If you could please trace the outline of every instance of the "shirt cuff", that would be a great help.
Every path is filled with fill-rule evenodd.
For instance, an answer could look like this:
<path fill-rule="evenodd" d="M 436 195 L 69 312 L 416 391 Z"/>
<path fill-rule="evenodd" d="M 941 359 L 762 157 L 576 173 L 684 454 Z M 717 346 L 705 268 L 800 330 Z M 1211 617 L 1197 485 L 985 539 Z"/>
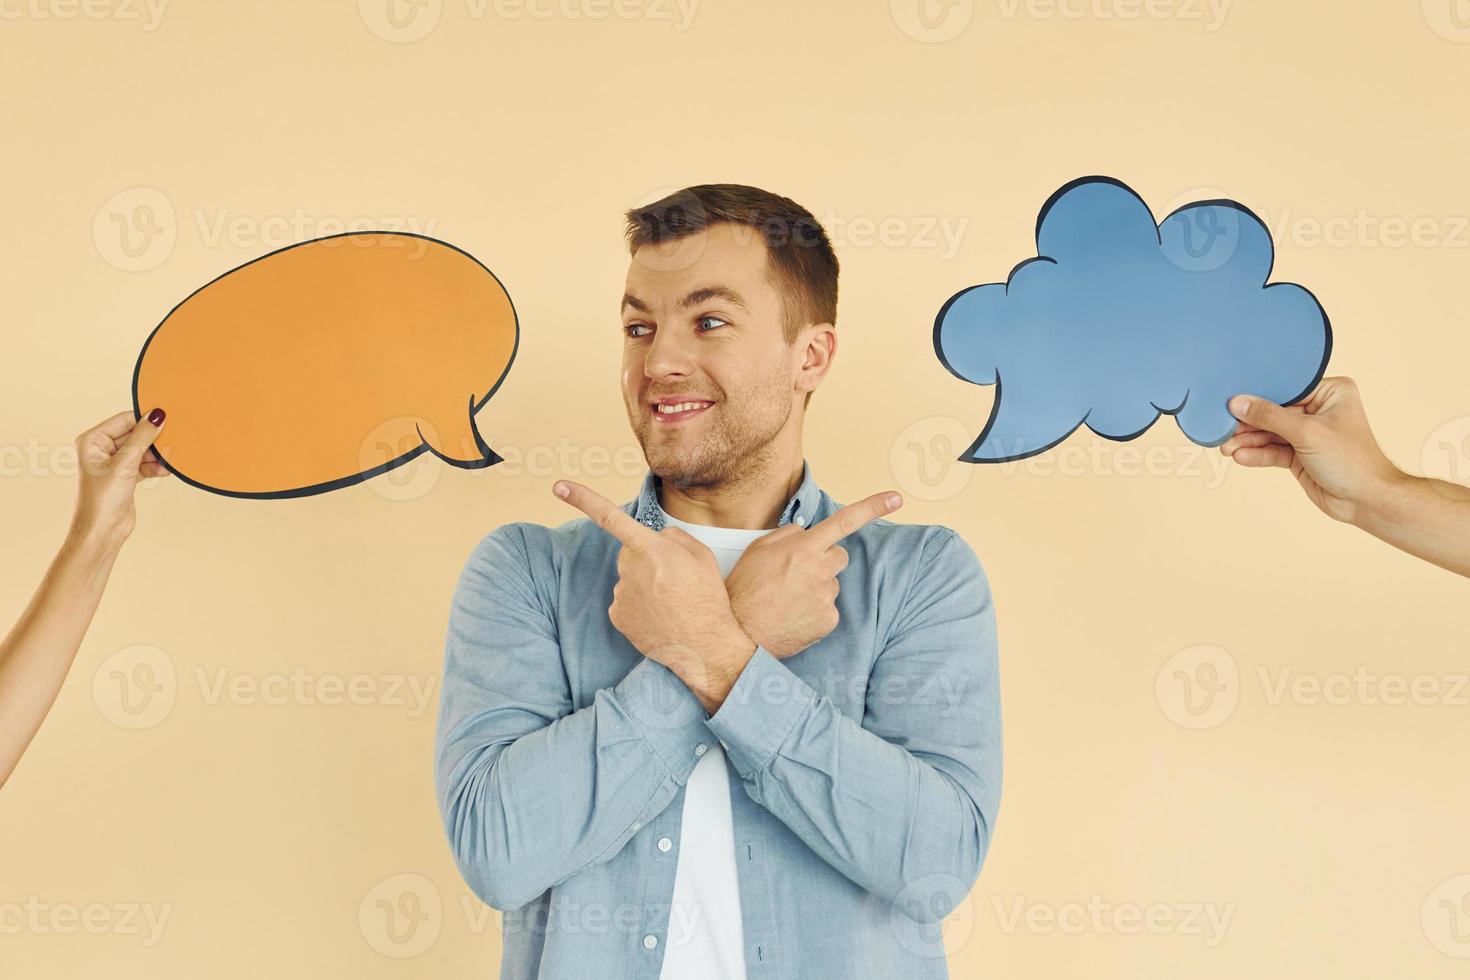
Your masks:
<path fill-rule="evenodd" d="M 728 758 L 742 778 L 751 778 L 769 765 L 780 748 L 817 699 L 816 691 L 764 647 L 758 646 L 718 710 L 705 724 L 720 739 Z"/>
<path fill-rule="evenodd" d="M 702 703 L 673 672 L 663 665 L 645 657 L 612 689 L 614 698 L 634 724 L 635 729 L 679 785 L 685 783 L 704 751 L 697 751 L 701 744 L 708 746 L 710 735 L 705 723 L 706 714 Z"/>

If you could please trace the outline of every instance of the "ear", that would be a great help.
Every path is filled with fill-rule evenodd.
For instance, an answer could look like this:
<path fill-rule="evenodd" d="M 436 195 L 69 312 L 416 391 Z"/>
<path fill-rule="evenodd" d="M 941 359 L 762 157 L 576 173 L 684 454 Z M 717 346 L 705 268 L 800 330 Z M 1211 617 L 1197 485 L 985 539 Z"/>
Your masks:
<path fill-rule="evenodd" d="M 810 393 L 817 389 L 829 370 L 836 353 L 837 341 L 834 325 L 829 322 L 809 325 L 800 333 L 795 346 L 800 358 L 795 384 L 796 391 Z"/>

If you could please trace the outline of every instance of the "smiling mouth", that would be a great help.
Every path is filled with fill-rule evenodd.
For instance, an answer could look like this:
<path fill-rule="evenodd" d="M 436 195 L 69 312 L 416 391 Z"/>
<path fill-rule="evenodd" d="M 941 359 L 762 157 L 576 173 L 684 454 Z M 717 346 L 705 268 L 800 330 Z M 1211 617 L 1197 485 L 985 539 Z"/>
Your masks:
<path fill-rule="evenodd" d="M 665 425 L 674 424 L 695 418 L 711 406 L 713 402 L 695 399 L 679 401 L 661 401 L 649 404 L 654 423 Z"/>

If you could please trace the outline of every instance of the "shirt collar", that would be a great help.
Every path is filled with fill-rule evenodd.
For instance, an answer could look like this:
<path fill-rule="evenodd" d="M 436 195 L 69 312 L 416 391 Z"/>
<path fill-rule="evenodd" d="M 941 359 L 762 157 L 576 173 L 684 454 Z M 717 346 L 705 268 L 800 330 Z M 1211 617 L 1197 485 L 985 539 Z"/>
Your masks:
<path fill-rule="evenodd" d="M 808 526 L 815 521 L 821 493 L 814 480 L 810 465 L 804 461 L 802 480 L 794 495 L 790 498 L 779 519 L 778 526 L 784 526 L 793 522 L 803 527 Z M 632 513 L 636 520 L 656 531 L 662 531 L 666 525 L 668 516 L 659 503 L 657 493 L 661 479 L 650 469 L 646 474 Z"/>

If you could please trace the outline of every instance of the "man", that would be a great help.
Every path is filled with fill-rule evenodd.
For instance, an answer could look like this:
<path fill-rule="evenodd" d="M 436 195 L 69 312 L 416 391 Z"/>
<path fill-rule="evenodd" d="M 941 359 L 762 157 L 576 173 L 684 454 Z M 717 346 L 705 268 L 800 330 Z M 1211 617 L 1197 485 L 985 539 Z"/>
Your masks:
<path fill-rule="evenodd" d="M 559 480 L 554 492 L 588 516 L 552 529 L 518 522 L 484 537 L 463 571 L 452 605 L 437 743 L 437 793 L 454 857 L 471 888 L 505 915 L 504 978 L 944 978 L 943 921 L 965 902 L 988 849 L 1000 796 L 1001 742 L 994 616 L 988 585 L 974 553 L 952 530 L 883 520 L 902 501 L 889 491 L 841 509 L 817 485 L 801 448 L 804 407 L 833 364 L 838 265 L 826 234 L 809 212 L 787 199 L 747 186 L 694 186 L 627 216 L 632 260 L 622 304 L 624 406 L 650 466 L 638 499 L 619 508 L 585 487 Z"/>

